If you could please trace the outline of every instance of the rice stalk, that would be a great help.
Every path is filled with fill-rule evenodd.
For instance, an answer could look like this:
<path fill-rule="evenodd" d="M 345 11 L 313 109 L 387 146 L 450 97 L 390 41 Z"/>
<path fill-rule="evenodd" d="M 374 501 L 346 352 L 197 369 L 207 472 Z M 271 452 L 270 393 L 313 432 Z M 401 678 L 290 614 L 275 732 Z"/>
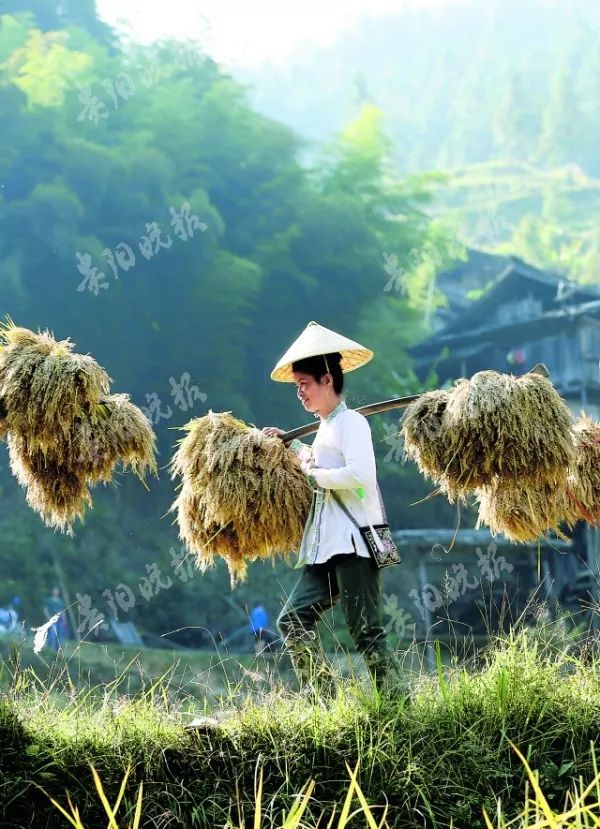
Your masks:
<path fill-rule="evenodd" d="M 573 501 L 567 488 L 546 484 L 523 486 L 509 485 L 499 480 L 493 485 L 481 488 L 477 492 L 477 500 L 479 507 L 476 529 L 484 525 L 488 526 L 494 536 L 502 532 L 509 540 L 517 543 L 534 541 L 552 531 L 560 538 L 569 540 L 560 525 L 565 524 L 571 529 L 577 520 Z"/>
<path fill-rule="evenodd" d="M 403 422 L 406 456 L 417 461 L 419 469 L 436 482 L 451 501 L 483 488 L 497 486 L 504 482 L 535 490 L 547 485 L 553 488 L 566 486 L 570 468 L 575 461 L 575 443 L 572 431 L 572 417 L 568 408 L 547 378 L 535 373 L 516 377 L 492 371 L 482 371 L 467 379 L 459 379 L 451 390 L 426 393 L 407 408 Z"/>
<path fill-rule="evenodd" d="M 189 550 L 196 554 L 201 569 L 212 565 L 216 557 L 225 557 L 233 581 L 245 579 L 247 561 L 290 553 L 299 547 L 310 507 L 312 492 L 296 457 L 278 438 L 268 437 L 255 427 L 250 427 L 228 413 L 211 413 L 191 421 L 184 427 L 188 433 L 180 442 L 170 464 L 172 478 L 182 477 L 181 491 L 170 509 L 176 512 L 181 538 Z"/>
<path fill-rule="evenodd" d="M 27 491 L 27 502 L 49 526 L 71 533 L 73 520 L 82 517 L 92 502 L 88 487 L 99 482 L 111 482 L 118 462 L 142 478 L 147 469 L 156 474 L 155 437 L 150 423 L 141 410 L 130 402 L 128 394 L 110 394 L 110 379 L 107 373 L 91 356 L 72 353 L 74 344 L 67 340 L 57 342 L 49 332 L 35 333 L 9 321 L 0 325 L 0 436 L 7 436 L 11 470 L 19 482 Z"/>
<path fill-rule="evenodd" d="M 573 469 L 572 482 L 573 497 L 580 517 L 592 524 L 596 524 L 600 519 L 600 423 L 591 419 L 586 413 L 582 412 L 580 418 L 576 422 L 573 428 L 576 450 L 576 457 Z"/>

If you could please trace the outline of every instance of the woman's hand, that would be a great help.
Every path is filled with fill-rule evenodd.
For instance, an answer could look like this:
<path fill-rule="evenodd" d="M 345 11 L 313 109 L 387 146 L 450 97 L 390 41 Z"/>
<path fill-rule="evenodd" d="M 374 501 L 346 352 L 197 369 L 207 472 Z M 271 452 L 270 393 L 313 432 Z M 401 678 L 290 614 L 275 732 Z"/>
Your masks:
<path fill-rule="evenodd" d="M 316 466 L 312 456 L 306 460 L 301 462 L 301 468 L 304 474 L 308 475 Z"/>
<path fill-rule="evenodd" d="M 276 436 L 284 434 L 284 430 L 280 429 L 277 427 L 263 427 L 261 431 L 264 434 L 268 436 Z"/>
<path fill-rule="evenodd" d="M 313 474 L 313 472 L 317 469 L 314 458 L 312 456 L 306 460 L 301 462 L 301 468 L 306 477 L 308 484 L 313 488 L 317 486 L 317 484 Z"/>
<path fill-rule="evenodd" d="M 263 427 L 261 431 L 267 436 L 271 437 L 275 437 L 284 434 L 286 430 L 283 430 L 277 427 Z M 284 446 L 288 447 L 290 443 L 289 439 L 288 441 L 284 441 Z"/>

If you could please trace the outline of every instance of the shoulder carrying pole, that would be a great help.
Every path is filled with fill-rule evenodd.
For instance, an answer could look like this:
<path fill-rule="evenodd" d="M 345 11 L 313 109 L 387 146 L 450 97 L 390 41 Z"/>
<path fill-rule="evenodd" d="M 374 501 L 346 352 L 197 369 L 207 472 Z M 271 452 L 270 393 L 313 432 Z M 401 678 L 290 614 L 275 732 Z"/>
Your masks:
<path fill-rule="evenodd" d="M 403 397 L 386 400 L 360 407 L 355 410 L 367 417 L 374 414 L 396 409 L 402 409 L 407 407 L 421 397 L 423 393 Z M 293 429 L 279 436 L 286 442 L 298 438 L 304 437 L 317 431 L 319 427 L 319 422 L 314 422 Z M 528 373 L 534 373 L 549 378 L 550 374 L 546 366 L 542 363 L 537 363 Z"/>

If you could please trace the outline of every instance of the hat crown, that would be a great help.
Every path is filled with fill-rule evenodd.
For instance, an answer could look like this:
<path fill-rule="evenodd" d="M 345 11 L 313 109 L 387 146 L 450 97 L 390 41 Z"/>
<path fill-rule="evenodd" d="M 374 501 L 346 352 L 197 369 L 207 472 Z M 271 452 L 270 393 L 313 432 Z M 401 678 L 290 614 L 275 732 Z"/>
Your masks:
<path fill-rule="evenodd" d="M 358 343 L 322 325 L 312 319 L 302 332 L 291 345 L 280 359 L 270 375 L 273 380 L 284 382 L 293 382 L 292 365 L 296 361 L 310 357 L 336 352 L 340 352 L 342 356 L 340 364 L 341 369 L 344 373 L 360 367 L 370 361 L 374 355 L 372 351 Z"/>

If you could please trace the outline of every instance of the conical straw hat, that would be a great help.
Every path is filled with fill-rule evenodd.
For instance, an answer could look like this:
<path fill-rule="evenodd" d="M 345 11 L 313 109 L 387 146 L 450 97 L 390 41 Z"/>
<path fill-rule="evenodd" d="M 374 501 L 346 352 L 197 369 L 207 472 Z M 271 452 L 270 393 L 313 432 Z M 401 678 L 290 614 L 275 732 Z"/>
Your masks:
<path fill-rule="evenodd" d="M 371 360 L 373 356 L 373 352 L 356 342 L 329 329 L 311 320 L 300 335 L 292 344 L 280 359 L 270 375 L 273 380 L 283 382 L 293 382 L 292 363 L 299 360 L 309 357 L 336 352 L 340 352 L 342 357 L 340 365 L 343 373 L 349 372 L 362 366 Z"/>

